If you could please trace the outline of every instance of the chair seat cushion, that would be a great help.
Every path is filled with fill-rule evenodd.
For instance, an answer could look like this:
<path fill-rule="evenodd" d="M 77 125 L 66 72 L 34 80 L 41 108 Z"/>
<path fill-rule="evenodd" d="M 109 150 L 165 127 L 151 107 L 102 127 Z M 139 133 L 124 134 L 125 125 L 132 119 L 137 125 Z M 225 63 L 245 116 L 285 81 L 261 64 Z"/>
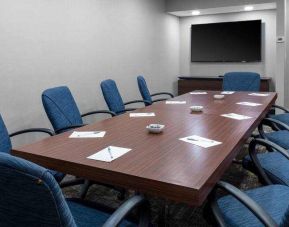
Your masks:
<path fill-rule="evenodd" d="M 276 184 L 283 184 L 289 186 L 289 160 L 281 154 L 278 152 L 265 152 L 267 153 L 263 153 L 257 154 L 257 157 L 261 165 L 265 172 L 272 181 Z M 252 170 L 253 163 L 249 155 L 247 155 L 243 160 L 243 164 L 244 168 L 251 170 Z"/>
<path fill-rule="evenodd" d="M 95 227 L 102 226 L 105 222 L 110 216 L 111 214 L 92 208 L 81 204 L 76 202 L 70 201 L 68 200 L 67 202 L 73 217 L 78 227 Z M 120 225 L 120 227 L 136 227 L 137 225 L 128 221 L 124 220 Z"/>
<path fill-rule="evenodd" d="M 278 226 L 282 223 L 282 219 L 285 214 L 287 209 L 289 205 L 289 187 L 281 185 L 271 185 L 263 187 L 254 189 L 244 192 L 250 197 L 257 203 L 274 219 Z M 228 226 L 256 227 L 264 226 L 262 224 L 247 208 L 231 195 L 223 197 L 217 201 L 219 207 L 225 221 Z"/>
<path fill-rule="evenodd" d="M 285 149 L 289 149 L 289 131 L 285 130 L 281 130 L 279 131 L 275 131 L 270 133 L 266 133 L 266 135 L 268 139 L 269 140 L 277 144 Z"/>
<path fill-rule="evenodd" d="M 57 182 L 60 182 L 65 176 L 66 175 L 60 172 L 58 172 L 54 170 L 48 170 L 54 177 Z"/>
<path fill-rule="evenodd" d="M 288 125 L 289 125 L 289 113 L 285 113 L 283 114 L 271 115 L 270 117 L 277 120 L 282 122 Z"/>

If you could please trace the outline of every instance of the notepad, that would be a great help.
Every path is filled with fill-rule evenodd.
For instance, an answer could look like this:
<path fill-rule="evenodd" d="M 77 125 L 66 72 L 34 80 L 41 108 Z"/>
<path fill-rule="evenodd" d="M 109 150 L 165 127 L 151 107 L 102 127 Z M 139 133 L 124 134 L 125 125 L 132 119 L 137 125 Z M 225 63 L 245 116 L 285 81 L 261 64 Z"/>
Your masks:
<path fill-rule="evenodd" d="M 190 92 L 190 94 L 195 95 L 205 95 L 209 93 L 205 92 Z"/>
<path fill-rule="evenodd" d="M 230 114 L 225 114 L 221 115 L 221 116 L 234 119 L 238 120 L 242 120 L 251 119 L 252 117 L 247 116 L 234 113 L 228 113 Z"/>
<path fill-rule="evenodd" d="M 92 155 L 87 157 L 89 159 L 106 162 L 111 162 L 116 159 L 124 155 L 133 149 L 119 147 L 111 146 L 108 147 Z"/>
<path fill-rule="evenodd" d="M 224 91 L 220 93 L 223 95 L 234 94 L 236 92 L 232 91 Z"/>
<path fill-rule="evenodd" d="M 179 140 L 193 144 L 204 148 L 207 148 L 215 146 L 222 144 L 222 142 L 217 141 L 209 139 L 195 135 L 191 135 L 193 136 L 183 137 L 185 138 L 180 138 Z"/>
<path fill-rule="evenodd" d="M 104 131 L 75 131 L 68 137 L 71 138 L 101 138 L 105 136 L 106 132 Z"/>
<path fill-rule="evenodd" d="M 240 102 L 236 104 L 240 105 L 251 106 L 253 107 L 263 105 L 259 103 L 247 102 Z"/>
<path fill-rule="evenodd" d="M 155 113 L 130 113 L 130 115 L 128 116 L 133 117 L 151 117 L 155 116 Z"/>
<path fill-rule="evenodd" d="M 186 101 L 166 101 L 166 104 L 186 104 Z"/>
<path fill-rule="evenodd" d="M 252 93 L 248 95 L 252 96 L 256 96 L 265 97 L 270 95 L 271 94 L 257 93 Z"/>

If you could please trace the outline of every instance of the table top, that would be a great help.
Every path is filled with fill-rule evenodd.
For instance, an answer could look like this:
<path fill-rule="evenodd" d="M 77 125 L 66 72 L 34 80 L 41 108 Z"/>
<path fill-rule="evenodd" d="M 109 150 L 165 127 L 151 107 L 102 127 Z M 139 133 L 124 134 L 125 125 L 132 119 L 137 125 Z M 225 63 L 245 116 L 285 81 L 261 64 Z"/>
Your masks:
<path fill-rule="evenodd" d="M 13 149 L 13 154 L 32 161 L 46 167 L 88 179 L 136 190 L 140 192 L 160 196 L 172 200 L 198 206 L 202 204 L 213 187 L 228 167 L 243 145 L 246 140 L 264 117 L 278 96 L 275 92 L 266 97 L 249 96 L 247 92 L 240 92 L 230 95 L 226 95 L 224 100 L 214 100 L 212 95 L 220 92 L 208 92 L 208 95 L 195 95 L 187 94 L 171 99 L 186 101 L 185 105 L 168 105 L 163 102 L 156 103 L 148 107 L 139 109 L 134 112 L 154 112 L 156 117 L 130 118 L 129 113 L 108 119 L 77 129 L 77 131 L 102 130 L 107 132 L 104 138 L 84 139 L 71 139 L 67 137 L 72 133 L 68 132 L 42 140 L 32 144 Z M 110 163 L 87 159 L 87 157 L 108 146 L 131 148 L 130 152 Z M 223 142 L 220 145 L 208 148 L 204 148 L 178 140 L 190 135 L 196 135 Z M 163 133 L 155 135 L 148 133 L 145 127 L 152 123 L 160 123 L 166 126 Z M 247 115 L 253 118 L 240 121 L 219 116 L 228 113 L 234 113 Z M 204 113 L 192 114 L 188 108 L 192 105 L 204 105 Z M 235 103 L 244 101 L 260 103 L 263 105 L 255 107 L 241 106 Z"/>

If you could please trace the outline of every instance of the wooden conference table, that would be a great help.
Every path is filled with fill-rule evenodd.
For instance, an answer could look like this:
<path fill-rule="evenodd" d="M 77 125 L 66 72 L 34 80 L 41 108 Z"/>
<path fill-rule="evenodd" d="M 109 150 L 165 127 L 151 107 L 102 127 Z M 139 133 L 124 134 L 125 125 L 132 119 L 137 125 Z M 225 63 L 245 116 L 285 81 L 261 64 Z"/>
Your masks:
<path fill-rule="evenodd" d="M 226 95 L 224 100 L 214 100 L 212 95 L 220 92 L 209 91 L 207 95 L 199 95 L 185 94 L 171 100 L 187 101 L 185 105 L 169 105 L 164 102 L 156 103 L 148 107 L 139 109 L 133 112 L 154 112 L 156 117 L 130 118 L 128 113 L 92 124 L 78 129 L 78 131 L 101 130 L 106 131 L 105 137 L 90 139 L 71 139 L 67 137 L 72 133 L 68 132 L 54 136 L 29 145 L 23 146 L 12 151 L 14 155 L 25 158 L 48 168 L 88 179 L 136 190 L 142 193 L 155 195 L 178 202 L 183 202 L 191 205 L 200 206 L 205 200 L 207 196 L 242 147 L 246 140 L 264 117 L 277 98 L 277 93 L 271 93 L 266 97 L 249 96 L 247 92 L 237 92 L 230 95 Z M 87 157 L 109 146 L 115 146 L 133 149 L 123 156 L 109 163 L 87 159 Z M 204 148 L 178 140 L 191 135 L 197 135 L 222 142 L 222 144 L 208 148 Z M 148 133 L 145 127 L 151 123 L 160 123 L 166 126 L 164 132 L 156 135 Z M 246 120 L 236 120 L 219 116 L 228 113 L 235 113 L 253 117 Z M 203 105 L 205 110 L 201 113 L 191 113 L 189 107 L 192 105 Z M 243 101 L 261 103 L 262 105 L 254 107 L 237 105 L 236 103 Z"/>

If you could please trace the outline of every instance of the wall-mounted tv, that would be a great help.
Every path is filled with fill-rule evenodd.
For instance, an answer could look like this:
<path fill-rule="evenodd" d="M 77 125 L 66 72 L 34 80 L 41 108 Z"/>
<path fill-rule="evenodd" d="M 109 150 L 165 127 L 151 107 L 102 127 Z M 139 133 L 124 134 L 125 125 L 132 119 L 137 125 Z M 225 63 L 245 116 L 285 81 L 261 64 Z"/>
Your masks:
<path fill-rule="evenodd" d="M 200 24 L 195 24 L 191 26 L 191 61 L 194 62 L 257 62 L 261 61 L 261 34 L 262 26 L 261 20 L 252 20 L 250 21 L 226 22 L 222 23 Z"/>

